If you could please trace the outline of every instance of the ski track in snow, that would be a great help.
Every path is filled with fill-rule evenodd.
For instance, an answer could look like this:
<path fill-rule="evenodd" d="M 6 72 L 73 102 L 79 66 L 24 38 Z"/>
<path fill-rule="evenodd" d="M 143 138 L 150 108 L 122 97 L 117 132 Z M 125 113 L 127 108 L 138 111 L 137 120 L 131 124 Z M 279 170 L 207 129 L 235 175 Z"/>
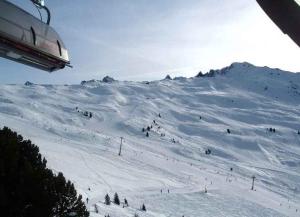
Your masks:
<path fill-rule="evenodd" d="M 109 214 L 113 217 L 133 216 L 136 212 L 142 217 L 159 216 L 163 217 L 176 216 L 196 217 L 203 216 L 300 216 L 300 137 L 297 133 L 300 128 L 300 75 L 266 67 L 256 67 L 247 63 L 236 63 L 218 72 L 214 77 L 186 78 L 148 82 L 125 82 L 117 81 L 110 83 L 95 81 L 88 82 L 83 85 L 0 85 L 0 126 L 8 126 L 36 144 L 48 161 L 48 166 L 57 172 L 62 171 L 67 178 L 73 181 L 79 193 L 90 200 L 87 206 L 95 217 Z M 103 204 L 105 194 L 109 193 L 112 199 L 115 192 L 119 194 L 121 200 L 126 197 L 131 207 L 124 208 L 113 205 L 107 206 Z M 142 128 L 152 125 L 149 138 L 142 132 Z M 256 176 L 255 191 L 250 191 L 252 174 Z M 124 137 L 122 155 L 118 156 L 120 137 Z M 92 112 L 93 116 L 90 120 L 81 114 L 85 111 Z M 138 211 L 143 202 L 149 211 L 145 212 Z M 212 150 L 212 155 L 204 155 L 207 148 Z M 277 129 L 275 133 L 267 131 L 269 127 Z M 98 214 L 94 212 L 95 203 L 99 210 Z M 206 186 L 208 193 L 203 193 Z M 229 128 L 231 133 L 226 133 Z"/>

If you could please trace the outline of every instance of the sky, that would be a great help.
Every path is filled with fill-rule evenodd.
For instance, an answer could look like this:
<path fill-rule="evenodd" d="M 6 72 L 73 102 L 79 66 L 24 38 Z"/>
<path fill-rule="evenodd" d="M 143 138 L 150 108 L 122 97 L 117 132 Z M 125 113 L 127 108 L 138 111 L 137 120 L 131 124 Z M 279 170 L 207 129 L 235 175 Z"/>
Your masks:
<path fill-rule="evenodd" d="M 46 4 L 52 12 L 51 24 L 61 36 L 68 49 L 73 69 L 68 68 L 52 73 L 44 72 L 0 58 L 0 83 L 23 83 L 28 80 L 35 83 L 70 84 L 78 84 L 81 80 L 100 79 L 107 75 L 119 80 L 136 80 L 140 81 L 162 79 L 168 74 L 172 76 L 183 76 L 190 77 L 196 75 L 199 71 L 206 72 L 212 69 L 218 69 L 229 65 L 233 62 L 242 62 L 246 61 L 259 66 L 267 66 L 300 73 L 300 49 L 288 36 L 283 34 L 262 10 L 254 0 L 90 0 L 86 1 L 78 0 L 46 0 Z M 37 11 L 28 0 L 9 0 L 37 16 Z"/>

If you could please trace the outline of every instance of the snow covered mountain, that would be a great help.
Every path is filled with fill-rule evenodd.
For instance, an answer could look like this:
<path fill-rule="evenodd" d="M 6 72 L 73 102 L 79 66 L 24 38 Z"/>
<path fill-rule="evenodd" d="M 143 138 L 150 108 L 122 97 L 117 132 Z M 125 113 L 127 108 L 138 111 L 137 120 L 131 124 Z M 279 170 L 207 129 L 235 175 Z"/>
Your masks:
<path fill-rule="evenodd" d="M 108 77 L 103 81 L 92 80 L 84 82 L 80 85 L 36 85 L 29 82 L 24 85 L 0 85 L 0 127 L 7 126 L 36 143 L 48 161 L 48 165 L 55 171 L 62 171 L 66 177 L 74 182 L 78 191 L 85 198 L 89 197 L 88 205 L 92 216 L 103 216 L 108 214 L 112 217 L 132 216 L 136 213 L 140 216 L 181 216 L 189 217 L 210 216 L 300 216 L 300 74 L 264 67 L 256 67 L 248 63 L 235 63 L 221 70 L 212 70 L 206 75 L 201 74 L 193 78 L 179 78 L 148 82 L 134 82 L 116 81 Z M 130 207 L 125 207 L 113 205 L 107 206 L 102 203 L 107 192 L 112 198 L 116 191 L 122 200 L 126 197 Z M 121 156 L 119 156 L 120 137 L 124 137 Z M 256 176 L 254 190 L 251 190 L 252 176 Z M 146 204 L 147 212 L 138 210 L 142 204 Z M 95 203 L 99 213 L 95 214 Z"/>

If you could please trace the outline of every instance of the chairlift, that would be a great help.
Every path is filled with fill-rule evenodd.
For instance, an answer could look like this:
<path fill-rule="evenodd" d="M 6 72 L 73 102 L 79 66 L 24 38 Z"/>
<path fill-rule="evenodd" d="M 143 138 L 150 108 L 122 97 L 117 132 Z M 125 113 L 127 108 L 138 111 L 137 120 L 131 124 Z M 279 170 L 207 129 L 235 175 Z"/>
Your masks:
<path fill-rule="evenodd" d="M 0 56 L 13 61 L 46 71 L 51 72 L 65 68 L 65 66 L 70 66 L 68 52 L 63 42 L 57 33 L 50 25 L 51 14 L 49 9 L 45 5 L 43 0 L 31 0 L 34 5 L 39 11 L 41 16 L 40 10 L 45 10 L 47 13 L 47 21 L 43 23 L 42 18 L 39 19 L 19 7 L 8 1 L 4 0 L 0 0 Z"/>
<path fill-rule="evenodd" d="M 258 3 L 265 12 L 272 20 L 282 31 L 284 34 L 288 34 L 291 39 L 300 47 L 300 7 L 299 3 L 296 2 L 296 0 L 257 0 Z"/>

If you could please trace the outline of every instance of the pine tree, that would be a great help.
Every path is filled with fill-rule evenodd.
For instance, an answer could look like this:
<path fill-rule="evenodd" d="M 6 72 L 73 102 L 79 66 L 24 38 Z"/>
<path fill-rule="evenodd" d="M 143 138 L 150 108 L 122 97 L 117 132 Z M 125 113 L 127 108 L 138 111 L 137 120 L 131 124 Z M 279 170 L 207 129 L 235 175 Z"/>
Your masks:
<path fill-rule="evenodd" d="M 105 199 L 105 203 L 106 205 L 110 205 L 111 203 L 110 198 L 108 194 L 106 194 Z"/>
<path fill-rule="evenodd" d="M 117 193 L 115 193 L 114 198 L 114 202 L 116 205 L 120 205 L 120 202 L 119 197 Z"/>
<path fill-rule="evenodd" d="M 211 150 L 210 149 L 206 149 L 208 150 L 205 150 L 205 154 L 207 155 L 211 154 Z"/>
<path fill-rule="evenodd" d="M 12 131 L 5 126 L 0 132 L 0 204 L 1 216 L 16 216 L 29 217 L 52 216 L 69 216 L 88 217 L 89 215 L 80 195 L 78 196 L 73 184 L 65 179 L 62 173 L 55 175 L 51 170 L 47 168 L 47 160 L 40 155 L 38 147 L 32 144 L 30 140 L 23 140 L 23 137 Z"/>
<path fill-rule="evenodd" d="M 56 203 L 56 207 L 54 212 L 55 216 L 62 216 L 66 214 L 66 211 L 71 214 L 75 214 L 78 216 L 85 216 L 85 214 L 86 210 L 84 210 L 85 206 L 82 200 L 82 196 L 80 194 L 77 198 L 77 193 L 74 187 L 73 183 L 69 182 L 71 181 L 66 181 L 62 173 L 59 173 L 55 182 L 56 189 L 58 189 L 61 191 L 58 191 L 56 196 L 57 196 L 58 201 Z"/>
<path fill-rule="evenodd" d="M 124 203 L 128 208 L 129 205 L 127 199 L 125 197 L 124 202 Z"/>
<path fill-rule="evenodd" d="M 141 209 L 142 211 L 146 211 L 146 206 L 143 204 Z"/>
<path fill-rule="evenodd" d="M 96 204 L 94 204 L 94 208 L 96 213 L 100 212 L 99 211 L 98 208 Z"/>

